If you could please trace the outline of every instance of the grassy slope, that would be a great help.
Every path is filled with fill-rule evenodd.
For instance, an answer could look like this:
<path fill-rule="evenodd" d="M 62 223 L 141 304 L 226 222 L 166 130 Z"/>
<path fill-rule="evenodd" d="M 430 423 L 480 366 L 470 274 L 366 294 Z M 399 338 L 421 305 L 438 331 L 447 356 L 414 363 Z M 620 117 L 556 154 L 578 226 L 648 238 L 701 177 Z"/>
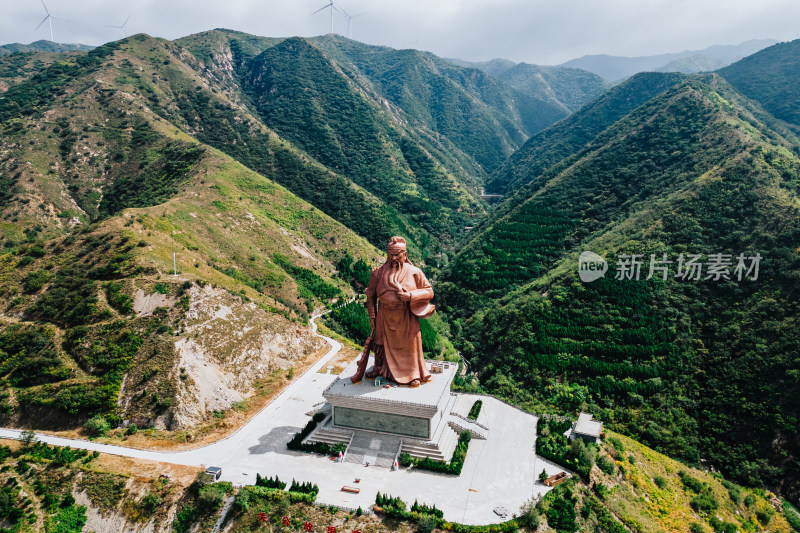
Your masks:
<path fill-rule="evenodd" d="M 597 525 L 604 509 L 611 512 L 613 522 L 621 522 L 631 531 L 646 533 L 665 531 L 689 532 L 692 526 L 706 532 L 712 532 L 711 518 L 734 525 L 737 531 L 793 531 L 782 514 L 775 511 L 768 500 L 774 496 L 762 490 L 747 489 L 731 483 L 716 475 L 684 465 L 629 438 L 612 432 L 608 432 L 599 455 L 614 465 L 612 474 L 603 473 L 596 465 L 592 470 L 590 486 L 582 484 L 572 485 L 571 492 L 577 496 L 577 529 L 608 531 L 608 525 Z M 712 511 L 697 511 L 691 503 L 699 495 L 681 481 L 680 473 L 687 474 L 704 485 L 702 492 L 709 494 L 718 507 Z M 545 499 L 545 510 L 556 499 L 562 497 L 566 487 L 560 487 Z M 609 443 L 610 438 L 620 445 L 619 449 Z"/>
<path fill-rule="evenodd" d="M 370 261 L 377 257 L 375 250 L 360 237 L 279 185 L 183 133 L 186 123 L 172 124 L 146 106 L 175 106 L 163 97 L 171 87 L 166 77 L 153 76 L 144 68 L 177 62 L 170 44 L 146 38 L 134 38 L 88 66 L 64 64 L 58 69 L 69 74 L 48 94 L 38 93 L 39 107 L 5 123 L 3 163 L 15 179 L 3 204 L 4 253 L 1 257 L 3 304 L 3 407 L 5 420 L 29 421 L 34 414 L 40 424 L 70 425 L 96 412 L 116 417 L 115 395 L 128 368 L 141 371 L 143 360 L 160 368 L 148 387 L 154 396 L 134 407 L 141 416 L 163 412 L 175 391 L 174 331 L 180 331 L 186 304 L 180 303 L 156 317 L 128 318 L 123 299 L 141 289 L 150 294 L 158 278 L 172 269 L 173 252 L 178 254 L 182 279 L 214 284 L 256 302 L 278 329 L 289 329 L 313 307 L 327 302 L 334 293 L 349 294 L 349 285 L 335 277 L 334 265 L 344 250 Z M 268 138 L 301 166 L 304 156 L 272 134 Z M 164 76 L 180 76 L 202 83 L 191 70 L 179 63 L 174 70 L 164 69 Z M 27 351 L 13 340 L 26 332 L 42 342 Z M 164 279 L 168 292 L 179 298 L 179 283 Z M 99 218 L 105 218 L 86 232 L 78 229 Z M 118 287 L 111 292 L 103 287 L 111 280 Z M 143 73 L 156 79 L 150 84 L 143 82 Z M 40 319 L 50 325 L 33 325 L 32 319 Z M 141 47 L 163 53 L 142 54 Z"/>
<path fill-rule="evenodd" d="M 798 255 L 792 244 L 798 232 L 797 158 L 794 137 L 784 130 L 784 138 L 766 124 L 771 120 L 716 77 L 692 80 L 662 95 L 602 133 L 593 143 L 544 174 L 543 186 L 521 191 L 519 205 L 495 220 L 457 256 L 440 291 L 455 314 L 483 309 L 465 320 L 461 346 L 496 391 L 521 401 L 554 403 L 567 410 L 589 407 L 615 428 L 624 429 L 659 450 L 695 461 L 703 457 L 750 484 L 766 483 L 796 494 L 796 428 L 784 421 L 797 418 L 797 408 L 790 399 L 797 394 L 798 345 L 790 333 L 799 310 L 793 293 L 798 275 Z M 586 248 L 614 258 L 620 253 L 731 253 L 760 251 L 764 258 L 759 284 L 613 281 L 581 284 L 576 275 L 577 255 Z M 532 284 L 503 298 L 509 288 L 533 280 Z M 516 389 L 508 377 L 524 386 Z"/>

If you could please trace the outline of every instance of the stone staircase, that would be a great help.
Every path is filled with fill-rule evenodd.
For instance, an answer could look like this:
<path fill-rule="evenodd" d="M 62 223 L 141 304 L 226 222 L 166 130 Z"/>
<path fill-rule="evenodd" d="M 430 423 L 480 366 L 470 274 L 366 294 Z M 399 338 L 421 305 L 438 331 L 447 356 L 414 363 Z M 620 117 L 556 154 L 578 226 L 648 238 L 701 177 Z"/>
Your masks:
<path fill-rule="evenodd" d="M 486 440 L 488 431 L 487 429 L 476 422 L 472 420 L 452 414 L 448 417 L 447 421 L 450 427 L 459 434 L 464 431 L 468 431 L 473 439 Z"/>
<path fill-rule="evenodd" d="M 467 418 L 470 411 L 475 402 L 480 399 L 479 397 L 454 393 L 455 398 L 455 402 L 449 412 L 451 414 L 473 423 L 482 428 L 488 431 L 485 404 L 479 414 L 477 420 L 473 421 Z"/>
<path fill-rule="evenodd" d="M 330 413 L 327 418 L 322 421 L 303 441 L 303 443 L 324 443 L 332 445 L 340 443 L 348 445 L 353 437 L 353 432 L 332 427 L 332 422 Z"/>
<path fill-rule="evenodd" d="M 349 444 L 347 452 L 344 458 L 344 462 L 359 464 L 364 464 L 369 463 L 370 466 L 375 466 L 391 468 L 397 456 L 401 443 L 401 438 L 382 434 L 363 432 L 359 432 L 354 434 L 352 439 Z"/>
<path fill-rule="evenodd" d="M 458 441 L 458 434 L 447 424 L 440 424 L 441 428 L 437 440 L 427 441 L 423 441 L 408 439 L 404 439 L 400 451 L 402 453 L 407 453 L 413 457 L 420 458 L 428 457 L 432 459 L 447 462 L 449 463 Z"/>
<path fill-rule="evenodd" d="M 474 397 L 466 395 L 458 394 L 454 394 L 455 402 L 450 410 L 450 413 L 460 415 L 466 418 L 472 406 L 476 400 Z"/>

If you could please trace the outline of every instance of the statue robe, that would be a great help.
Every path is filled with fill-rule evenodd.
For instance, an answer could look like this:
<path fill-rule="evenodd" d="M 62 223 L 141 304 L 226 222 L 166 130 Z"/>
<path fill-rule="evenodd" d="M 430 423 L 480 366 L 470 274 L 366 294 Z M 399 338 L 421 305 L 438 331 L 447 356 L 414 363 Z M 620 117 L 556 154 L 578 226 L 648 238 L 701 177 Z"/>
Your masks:
<path fill-rule="evenodd" d="M 388 262 L 372 271 L 366 292 L 368 308 L 376 308 L 376 314 L 374 340 L 375 344 L 375 368 L 380 374 L 401 384 L 408 384 L 416 378 L 423 382 L 430 379 L 430 374 L 424 361 L 419 320 L 410 310 L 410 303 L 422 301 L 429 302 L 433 297 L 433 291 L 424 273 L 409 262 L 404 263 L 395 281 L 411 293 L 411 302 L 401 302 L 396 288 L 389 283 L 393 265 Z"/>

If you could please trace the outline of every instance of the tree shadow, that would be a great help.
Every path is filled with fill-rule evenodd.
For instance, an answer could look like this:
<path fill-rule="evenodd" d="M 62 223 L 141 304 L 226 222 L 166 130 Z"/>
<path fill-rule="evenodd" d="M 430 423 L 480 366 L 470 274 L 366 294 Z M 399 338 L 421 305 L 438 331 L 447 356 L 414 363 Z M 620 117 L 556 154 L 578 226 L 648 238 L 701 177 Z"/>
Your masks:
<path fill-rule="evenodd" d="M 304 452 L 291 451 L 287 449 L 286 445 L 298 431 L 299 432 L 303 428 L 290 426 L 280 426 L 272 429 L 266 434 L 261 436 L 257 445 L 248 448 L 250 455 L 260 455 L 272 452 L 285 455 L 302 455 Z"/>

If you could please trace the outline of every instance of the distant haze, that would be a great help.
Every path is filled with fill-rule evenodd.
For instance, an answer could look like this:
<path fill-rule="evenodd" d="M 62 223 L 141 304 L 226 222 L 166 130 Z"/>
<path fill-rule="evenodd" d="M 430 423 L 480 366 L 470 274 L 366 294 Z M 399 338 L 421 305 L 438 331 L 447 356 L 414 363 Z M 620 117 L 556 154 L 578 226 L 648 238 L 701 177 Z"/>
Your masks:
<path fill-rule="evenodd" d="M 353 39 L 372 44 L 427 50 L 441 56 L 481 62 L 495 57 L 540 64 L 557 64 L 586 55 L 597 54 L 641 56 L 702 49 L 715 44 L 736 44 L 752 39 L 794 40 L 800 36 L 800 1 L 794 0 L 646 0 L 545 0 L 499 0 L 492 2 L 473 0 L 402 1 L 376 0 L 344 0 L 335 3 L 351 15 L 366 14 L 352 20 L 351 29 Z M 53 20 L 55 41 L 96 45 L 122 37 L 121 29 L 103 27 L 120 24 L 131 14 L 126 31 L 173 39 L 213 28 L 224 27 L 262 36 L 310 36 L 330 32 L 329 9 L 312 16 L 312 12 L 327 4 L 327 0 L 294 0 L 276 1 L 230 0 L 223 2 L 176 0 L 168 3 L 152 0 L 125 2 L 118 0 L 45 0 L 52 14 L 72 22 Z M 26 43 L 51 37 L 47 23 L 33 31 L 46 14 L 38 0 L 5 1 L 0 21 L 0 44 L 16 42 Z M 334 13 L 334 32 L 346 35 L 347 22 L 339 13 Z"/>

